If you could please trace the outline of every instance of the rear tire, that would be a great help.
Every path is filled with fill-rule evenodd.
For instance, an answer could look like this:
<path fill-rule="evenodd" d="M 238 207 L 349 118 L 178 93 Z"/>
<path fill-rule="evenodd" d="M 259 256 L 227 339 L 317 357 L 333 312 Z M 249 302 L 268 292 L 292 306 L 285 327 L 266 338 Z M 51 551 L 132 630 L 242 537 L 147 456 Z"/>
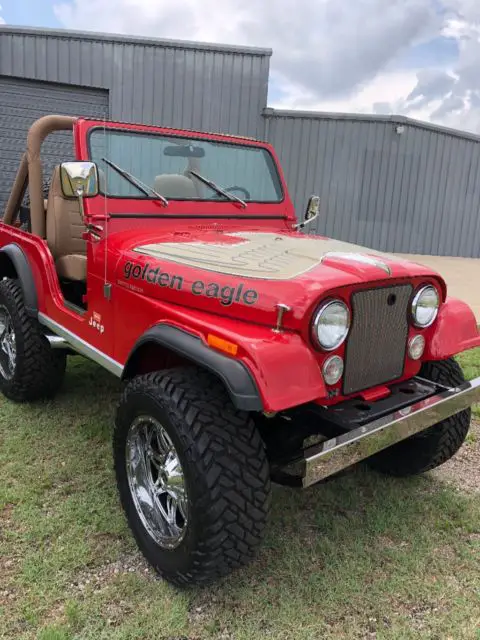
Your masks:
<path fill-rule="evenodd" d="M 59 350 L 52 350 L 37 321 L 27 314 L 23 299 L 22 289 L 16 280 L 5 279 L 0 282 L 0 391 L 9 399 L 16 402 L 23 402 L 52 397 L 59 389 L 63 381 L 66 365 L 66 354 Z"/>
<path fill-rule="evenodd" d="M 130 527 L 140 549 L 154 569 L 167 580 L 178 586 L 211 583 L 250 561 L 262 540 L 271 502 L 270 473 L 263 442 L 249 414 L 235 409 L 223 386 L 207 373 L 197 369 L 180 368 L 135 377 L 127 386 L 117 411 L 113 443 L 114 461 L 120 498 Z"/>
<path fill-rule="evenodd" d="M 368 460 L 367 464 L 372 468 L 383 473 L 394 476 L 403 477 L 420 474 L 440 466 L 455 455 L 464 442 L 469 430 L 471 418 L 471 410 L 467 409 L 412 437 L 381 452 Z M 461 368 L 454 358 L 443 361 L 425 363 L 422 367 L 419 375 L 424 378 L 448 387 L 455 387 L 466 382 Z"/>

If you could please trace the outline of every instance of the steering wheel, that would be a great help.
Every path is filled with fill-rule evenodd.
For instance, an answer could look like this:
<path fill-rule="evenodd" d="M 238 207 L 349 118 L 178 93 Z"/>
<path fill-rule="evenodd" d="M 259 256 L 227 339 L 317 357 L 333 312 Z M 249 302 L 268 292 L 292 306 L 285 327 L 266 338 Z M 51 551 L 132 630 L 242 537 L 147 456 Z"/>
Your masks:
<path fill-rule="evenodd" d="M 226 188 L 223 190 L 229 193 L 234 191 L 238 191 L 242 193 L 244 197 L 241 199 L 250 200 L 251 198 L 250 192 L 245 188 L 237 185 Z M 221 197 L 219 193 L 218 195 L 219 199 Z M 237 196 L 240 197 L 242 196 Z"/>

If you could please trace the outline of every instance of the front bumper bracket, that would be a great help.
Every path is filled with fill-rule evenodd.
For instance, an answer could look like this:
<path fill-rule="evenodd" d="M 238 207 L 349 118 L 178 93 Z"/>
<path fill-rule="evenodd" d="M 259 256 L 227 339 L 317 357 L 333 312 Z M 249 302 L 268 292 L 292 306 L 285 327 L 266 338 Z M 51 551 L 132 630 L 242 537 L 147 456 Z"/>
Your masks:
<path fill-rule="evenodd" d="M 303 487 L 307 487 L 357 463 L 454 415 L 480 400 L 480 377 L 457 387 L 446 389 L 394 412 L 304 450 L 302 463 L 303 467 L 302 480 Z"/>

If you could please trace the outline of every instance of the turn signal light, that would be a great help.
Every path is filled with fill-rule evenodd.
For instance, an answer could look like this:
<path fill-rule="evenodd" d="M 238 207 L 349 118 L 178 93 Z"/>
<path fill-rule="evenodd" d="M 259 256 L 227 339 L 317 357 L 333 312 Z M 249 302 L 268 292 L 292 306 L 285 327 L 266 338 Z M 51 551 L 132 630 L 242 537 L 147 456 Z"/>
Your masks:
<path fill-rule="evenodd" d="M 423 336 L 419 334 L 411 338 L 408 344 L 408 351 L 409 355 L 412 360 L 419 360 L 422 356 L 424 352 L 425 348 L 425 340 Z"/>
<path fill-rule="evenodd" d="M 329 385 L 333 385 L 337 383 L 341 378 L 343 374 L 344 368 L 344 363 L 342 358 L 337 355 L 333 355 L 326 359 L 323 365 L 322 370 L 323 375 L 325 382 Z"/>
<path fill-rule="evenodd" d="M 207 344 L 212 347 L 233 356 L 237 355 L 238 349 L 238 345 L 230 342 L 224 339 L 219 337 L 212 334 L 208 334 L 207 339 Z"/>

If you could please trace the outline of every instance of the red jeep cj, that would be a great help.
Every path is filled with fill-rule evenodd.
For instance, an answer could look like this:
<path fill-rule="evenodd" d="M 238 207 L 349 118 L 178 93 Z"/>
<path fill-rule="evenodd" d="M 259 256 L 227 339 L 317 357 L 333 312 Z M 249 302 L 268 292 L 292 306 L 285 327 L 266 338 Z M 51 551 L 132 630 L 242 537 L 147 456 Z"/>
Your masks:
<path fill-rule="evenodd" d="M 480 379 L 467 383 L 452 355 L 480 345 L 475 316 L 465 303 L 448 297 L 444 280 L 428 268 L 364 248 L 298 232 L 318 215 L 318 197 L 311 196 L 303 224 L 298 224 L 275 153 L 269 145 L 245 138 L 49 115 L 33 124 L 0 229 L 0 384 L 4 396 L 19 403 L 53 395 L 62 383 L 67 355 L 84 354 L 126 382 L 116 416 L 113 449 L 120 498 L 136 541 L 151 564 L 168 580 L 178 585 L 210 582 L 249 560 L 262 538 L 270 506 L 271 481 L 307 487 L 364 459 L 371 468 L 397 476 L 417 474 L 441 465 L 458 451 L 469 430 L 470 406 L 479 396 Z M 72 130 L 76 161 L 63 163 L 43 182 L 40 144 L 51 131 Z"/>

